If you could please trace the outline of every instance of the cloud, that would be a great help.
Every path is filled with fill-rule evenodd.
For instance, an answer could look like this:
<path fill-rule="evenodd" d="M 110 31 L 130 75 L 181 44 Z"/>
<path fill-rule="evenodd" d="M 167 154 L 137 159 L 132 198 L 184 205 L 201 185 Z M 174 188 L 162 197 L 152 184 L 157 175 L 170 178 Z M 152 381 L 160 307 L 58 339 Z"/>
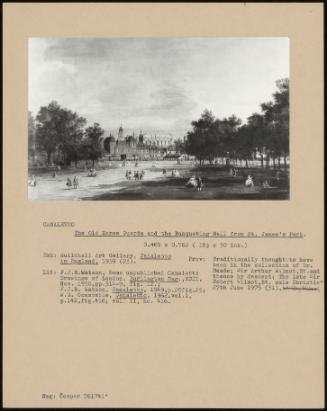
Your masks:
<path fill-rule="evenodd" d="M 156 130 L 184 134 L 189 127 L 191 121 L 201 114 L 204 108 L 211 109 L 215 115 L 226 117 L 234 113 L 244 120 L 254 111 L 258 110 L 260 102 L 269 100 L 275 88 L 275 80 L 289 75 L 288 56 L 288 40 L 284 38 L 32 38 L 29 42 L 29 108 L 35 115 L 41 105 L 45 105 L 54 100 L 86 117 L 89 123 L 98 122 L 105 128 L 118 128 L 121 122 L 128 128 Z"/>
<path fill-rule="evenodd" d="M 45 61 L 58 60 L 72 62 L 89 61 L 98 59 L 102 60 L 108 58 L 117 49 L 118 45 L 116 42 L 104 39 L 88 38 L 64 38 L 62 39 L 48 39 L 49 44 L 44 53 L 44 57 Z"/>
<path fill-rule="evenodd" d="M 187 113 L 195 107 L 196 107 L 196 103 L 190 98 L 186 94 L 186 92 L 179 87 L 168 86 L 160 89 L 151 94 L 151 98 L 155 101 L 149 108 L 149 112 L 156 113 L 158 114 L 162 112 L 168 114 L 175 114 L 183 112 Z"/>

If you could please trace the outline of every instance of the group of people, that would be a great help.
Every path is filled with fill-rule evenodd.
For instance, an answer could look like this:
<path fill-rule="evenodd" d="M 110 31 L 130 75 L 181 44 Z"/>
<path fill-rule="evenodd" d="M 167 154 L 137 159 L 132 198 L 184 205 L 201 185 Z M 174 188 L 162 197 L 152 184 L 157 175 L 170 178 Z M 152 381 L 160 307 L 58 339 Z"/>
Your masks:
<path fill-rule="evenodd" d="M 73 187 L 75 189 L 77 189 L 79 184 L 78 177 L 76 176 L 74 176 L 73 181 L 68 176 L 66 183 L 67 188 L 70 189 Z"/>
<path fill-rule="evenodd" d="M 202 191 L 202 190 L 204 186 L 203 182 L 201 177 L 197 176 L 192 176 L 188 181 L 186 184 L 187 187 L 193 187 L 198 191 Z"/>
<path fill-rule="evenodd" d="M 90 168 L 88 171 L 88 177 L 96 177 L 97 173 L 95 169 L 96 168 Z"/>
<path fill-rule="evenodd" d="M 180 177 L 180 174 L 178 170 L 177 169 L 173 169 L 171 172 L 171 177 Z M 165 177 L 167 174 L 167 169 L 165 168 L 163 168 L 162 173 Z"/>
<path fill-rule="evenodd" d="M 254 187 L 254 183 L 253 179 L 251 175 L 248 175 L 246 180 L 245 182 L 245 186 L 248 187 Z"/>
<path fill-rule="evenodd" d="M 233 166 L 230 168 L 230 174 L 232 177 L 236 177 L 238 173 L 238 169 Z"/>
<path fill-rule="evenodd" d="M 271 180 L 269 183 L 268 179 L 264 179 L 262 183 L 262 188 L 267 189 L 277 188 L 276 185 L 271 185 Z M 248 175 L 246 180 L 245 182 L 245 186 L 248 187 L 254 187 L 254 181 L 252 176 L 250 175 Z M 279 182 L 281 179 L 281 172 L 279 171 L 277 171 L 275 177 L 272 179 L 274 182 Z M 277 184 L 278 187 L 278 183 Z"/>
<path fill-rule="evenodd" d="M 173 169 L 171 173 L 171 176 L 174 177 L 179 177 L 180 175 L 179 171 L 177 169 Z"/>
<path fill-rule="evenodd" d="M 145 171 L 144 170 L 138 171 L 139 170 L 134 171 L 134 175 L 131 170 L 127 170 L 125 174 L 126 179 L 128 180 L 132 180 L 133 176 L 135 180 L 143 180 L 145 173 Z"/>

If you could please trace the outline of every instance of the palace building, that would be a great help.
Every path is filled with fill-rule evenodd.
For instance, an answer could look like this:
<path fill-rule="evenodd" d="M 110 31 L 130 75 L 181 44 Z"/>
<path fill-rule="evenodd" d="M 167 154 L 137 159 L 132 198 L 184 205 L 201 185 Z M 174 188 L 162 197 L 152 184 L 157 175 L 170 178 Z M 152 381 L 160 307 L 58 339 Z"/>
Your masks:
<path fill-rule="evenodd" d="M 164 157 L 168 150 L 173 144 L 173 140 L 171 136 L 146 136 L 141 130 L 137 138 L 134 133 L 131 135 L 125 135 L 123 127 L 120 125 L 116 138 L 111 134 L 103 139 L 103 146 L 104 150 L 109 156 L 110 160 L 133 160 L 137 159 L 141 160 L 152 159 L 159 159 Z"/>

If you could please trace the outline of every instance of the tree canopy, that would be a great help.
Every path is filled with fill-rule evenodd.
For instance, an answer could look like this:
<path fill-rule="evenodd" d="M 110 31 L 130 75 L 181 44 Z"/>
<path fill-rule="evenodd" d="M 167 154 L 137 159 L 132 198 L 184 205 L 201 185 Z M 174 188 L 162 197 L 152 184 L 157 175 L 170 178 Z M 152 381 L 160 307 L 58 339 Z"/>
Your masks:
<path fill-rule="evenodd" d="M 277 90 L 272 97 L 272 101 L 260 104 L 261 112 L 254 113 L 248 118 L 246 123 L 242 125 L 242 121 L 234 115 L 227 118 L 220 119 L 215 117 L 211 111 L 205 109 L 199 119 L 191 123 L 193 129 L 187 133 L 186 140 L 183 147 L 185 152 L 196 156 L 200 163 L 207 159 L 211 164 L 215 157 L 225 157 L 228 163 L 231 159 L 238 160 L 245 160 L 247 164 L 249 159 L 255 158 L 256 154 L 260 154 L 262 167 L 264 166 L 263 162 L 264 156 L 268 162 L 271 157 L 275 163 L 276 157 L 279 162 L 281 157 L 286 158 L 289 154 L 289 83 L 288 79 L 281 79 L 276 82 Z"/>
<path fill-rule="evenodd" d="M 76 161 L 79 155 L 80 144 L 84 134 L 84 127 L 86 123 L 86 119 L 71 111 L 60 106 L 57 102 L 53 101 L 47 106 L 42 106 L 39 111 L 36 117 L 36 140 L 39 147 L 47 152 L 48 163 L 51 163 L 51 156 L 55 153 L 59 153 L 64 164 L 68 164 L 72 161 Z"/>

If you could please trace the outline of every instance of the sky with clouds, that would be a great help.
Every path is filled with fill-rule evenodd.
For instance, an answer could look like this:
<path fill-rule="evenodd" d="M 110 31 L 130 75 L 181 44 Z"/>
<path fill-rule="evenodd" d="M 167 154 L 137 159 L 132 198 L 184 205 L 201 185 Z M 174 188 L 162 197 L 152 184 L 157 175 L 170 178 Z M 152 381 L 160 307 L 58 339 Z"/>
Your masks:
<path fill-rule="evenodd" d="M 190 128 L 190 122 L 200 116 L 204 109 L 209 109 L 219 118 L 235 114 L 244 121 L 254 112 L 259 110 L 259 103 L 270 100 L 275 88 L 276 80 L 289 76 L 289 43 L 287 38 L 85 38 L 30 38 L 29 43 L 29 109 L 35 115 L 41 106 L 55 100 L 61 105 L 85 116 L 89 124 L 97 122 L 108 131 L 116 131 L 121 123 L 126 131 L 141 130 L 150 134 L 171 134 L 174 138 L 183 137 Z"/>

